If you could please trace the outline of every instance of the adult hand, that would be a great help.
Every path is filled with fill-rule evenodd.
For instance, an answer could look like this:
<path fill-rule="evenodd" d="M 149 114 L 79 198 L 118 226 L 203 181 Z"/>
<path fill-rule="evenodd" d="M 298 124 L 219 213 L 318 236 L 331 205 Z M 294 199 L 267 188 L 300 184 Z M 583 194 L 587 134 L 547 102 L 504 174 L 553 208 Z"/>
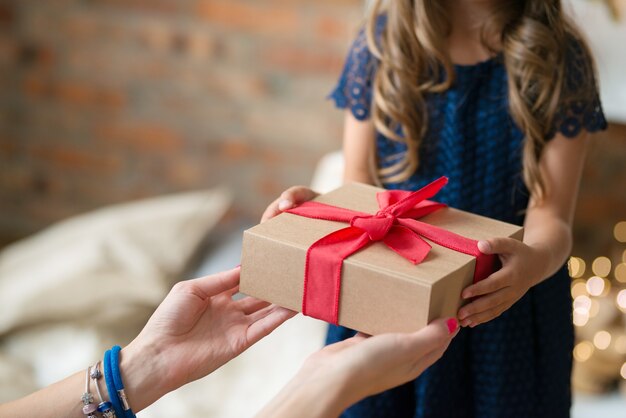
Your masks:
<path fill-rule="evenodd" d="M 240 269 L 236 269 L 197 279 L 178 282 L 152 316 L 144 328 L 134 341 L 122 350 L 120 367 L 128 396 L 135 411 L 141 410 L 165 394 L 185 384 L 205 376 L 240 354 L 252 345 L 270 333 L 285 321 L 296 314 L 291 311 L 248 296 L 236 301 L 231 298 L 238 290 Z"/>
<path fill-rule="evenodd" d="M 310 356 L 295 377 L 283 390 L 261 413 L 261 417 L 287 417 L 295 411 L 307 411 L 307 417 L 338 416 L 343 409 L 368 396 L 376 394 L 414 379 L 443 355 L 452 339 L 458 332 L 458 323 L 456 319 L 434 321 L 423 329 L 414 333 L 404 334 L 399 333 L 383 334 L 371 337 L 361 334 L 341 342 L 326 347 Z"/>
<path fill-rule="evenodd" d="M 474 327 L 478 325 L 489 321 L 497 317 L 512 306 L 516 302 L 534 285 L 540 282 L 545 274 L 545 257 L 541 251 L 512 238 L 497 238 L 484 241 L 479 241 L 478 246 L 481 252 L 488 254 L 498 254 L 503 267 L 483 280 L 464 289 L 461 296 L 465 299 L 477 298 L 470 303 L 462 307 L 457 314 L 462 326 Z"/>
<path fill-rule="evenodd" d="M 292 208 L 300 204 L 313 199 L 320 194 L 304 186 L 295 186 L 286 190 L 274 201 L 267 207 L 261 218 L 261 223 L 276 216 L 284 211 Z"/>

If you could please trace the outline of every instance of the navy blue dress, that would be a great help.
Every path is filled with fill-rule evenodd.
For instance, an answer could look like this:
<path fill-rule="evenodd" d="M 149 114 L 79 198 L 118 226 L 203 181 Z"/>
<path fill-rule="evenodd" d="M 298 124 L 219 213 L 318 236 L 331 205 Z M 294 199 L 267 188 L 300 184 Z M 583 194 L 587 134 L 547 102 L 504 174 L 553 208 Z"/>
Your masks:
<path fill-rule="evenodd" d="M 557 274 L 534 287 L 512 307 L 496 319 L 472 329 L 462 329 L 442 358 L 414 381 L 364 400 L 345 411 L 344 417 L 440 418 L 455 417 L 463 418 L 568 417 L 571 404 L 570 381 L 574 335 L 571 315 L 572 305 L 567 271 L 564 265 Z M 457 79 L 448 91 L 428 96 L 429 128 L 423 141 L 419 168 L 407 181 L 386 186 L 393 189 L 415 190 L 444 175 L 451 180 L 435 199 L 453 207 L 522 226 L 528 201 L 528 192 L 521 177 L 523 135 L 514 122 L 508 110 L 507 75 L 500 56 L 474 65 L 458 65 L 454 67 Z M 351 48 L 337 87 L 330 96 L 339 108 L 349 108 L 358 120 L 369 119 L 373 81 L 378 63 L 367 47 L 365 36 L 362 31 Z M 553 129 L 571 139 L 583 130 L 594 131 L 605 129 L 606 125 L 597 94 L 593 100 L 562 103 Z M 574 89 L 582 83 L 595 83 L 592 72 L 587 70 L 589 61 L 579 44 L 574 43 L 567 55 L 569 64 L 565 88 Z M 404 151 L 404 146 L 377 133 L 376 140 L 378 162 L 383 167 L 386 159 Z M 354 331 L 343 327 L 330 326 L 327 338 L 329 344 L 354 336 Z"/>

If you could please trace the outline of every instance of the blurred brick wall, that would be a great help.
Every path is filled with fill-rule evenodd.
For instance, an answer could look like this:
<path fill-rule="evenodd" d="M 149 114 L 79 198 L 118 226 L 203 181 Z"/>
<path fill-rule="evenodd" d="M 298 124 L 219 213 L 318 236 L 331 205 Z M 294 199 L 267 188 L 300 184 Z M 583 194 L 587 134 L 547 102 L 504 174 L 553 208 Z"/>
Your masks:
<path fill-rule="evenodd" d="M 258 217 L 269 200 L 290 184 L 309 182 L 315 163 L 325 153 L 340 147 L 341 116 L 325 98 L 335 82 L 350 41 L 361 22 L 362 0 L 0 0 L 0 237 L 0 242 L 26 235 L 56 220 L 103 205 L 146 196 L 226 184 L 237 190 L 237 209 L 246 216 Z"/>
<path fill-rule="evenodd" d="M 273 196 L 289 185 L 308 182 L 316 162 L 324 153 L 340 147 L 341 114 L 324 98 L 335 82 L 349 44 L 362 17 L 363 0 L 0 0 L 0 237 L 0 244 L 25 235 L 57 220 L 98 206 L 140 197 L 225 184 L 237 191 L 236 212 L 255 219 Z M 608 251 L 613 223 L 623 220 L 626 206 L 626 126 L 612 125 L 609 131 L 598 136 L 590 150 L 577 210 L 575 254 L 594 254 Z"/>
<path fill-rule="evenodd" d="M 596 134 L 590 144 L 580 189 L 574 223 L 574 245 L 573 254 L 586 257 L 591 259 L 602 255 L 612 255 L 618 248 L 620 254 L 613 258 L 619 259 L 624 248 L 613 238 L 613 230 L 616 223 L 622 221 L 626 221 L 626 125 L 610 124 L 608 130 Z"/>

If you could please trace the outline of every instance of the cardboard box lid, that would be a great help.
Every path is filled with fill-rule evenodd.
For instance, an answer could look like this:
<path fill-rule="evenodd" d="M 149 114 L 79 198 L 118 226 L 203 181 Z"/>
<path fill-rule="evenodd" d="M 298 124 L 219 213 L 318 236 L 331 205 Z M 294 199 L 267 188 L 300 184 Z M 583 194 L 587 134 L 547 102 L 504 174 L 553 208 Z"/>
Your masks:
<path fill-rule="evenodd" d="M 421 263 L 417 267 L 390 249 L 384 243 L 378 242 L 370 245 L 346 259 L 344 263 L 360 265 L 372 270 L 384 271 L 388 274 L 392 269 L 394 275 L 402 280 L 419 281 L 432 286 L 442 277 L 452 273 L 470 263 L 475 263 L 474 257 L 430 243 L 433 247 L 425 260 Z M 245 233 L 263 236 L 266 239 L 274 240 L 306 251 L 315 241 L 332 232 L 349 226 L 345 223 L 313 219 L 287 213 L 283 213 L 268 221 L 250 229 Z M 523 228 L 518 226 L 450 208 L 444 208 L 419 220 L 476 240 L 498 237 L 510 237 L 522 240 Z M 375 193 L 385 190 L 373 186 L 356 183 L 350 183 L 315 199 L 319 202 L 367 213 L 376 213 L 379 209 Z"/>

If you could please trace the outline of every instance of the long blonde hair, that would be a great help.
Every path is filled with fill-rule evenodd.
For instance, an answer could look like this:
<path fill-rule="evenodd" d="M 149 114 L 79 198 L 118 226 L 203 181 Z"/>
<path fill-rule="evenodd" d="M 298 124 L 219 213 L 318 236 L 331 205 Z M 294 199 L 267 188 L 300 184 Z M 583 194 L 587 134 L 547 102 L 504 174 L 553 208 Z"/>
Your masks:
<path fill-rule="evenodd" d="M 380 61 L 374 82 L 372 110 L 373 122 L 377 131 L 389 138 L 406 144 L 406 150 L 396 162 L 387 167 L 378 169 L 378 178 L 383 183 L 392 183 L 407 180 L 418 169 L 420 144 L 428 129 L 428 117 L 425 99 L 425 94 L 442 92 L 450 88 L 455 79 L 454 68 L 445 47 L 445 40 L 452 31 L 443 0 L 373 0 L 367 20 L 366 31 L 369 50 Z M 523 177 L 528 190 L 540 201 L 546 194 L 545 182 L 539 166 L 539 161 L 560 104 L 563 100 L 567 45 L 575 40 L 587 56 L 590 67 L 582 71 L 594 72 L 590 53 L 578 30 L 563 14 L 560 0 L 502 0 L 495 3 L 493 15 L 481 29 L 482 44 L 495 54 L 496 50 L 487 40 L 498 37 L 504 64 L 507 72 L 510 114 L 524 135 L 523 162 Z M 595 94 L 595 85 L 582 85 L 578 93 L 583 98 Z M 387 19 L 384 30 L 377 36 L 377 21 L 383 12 Z"/>

